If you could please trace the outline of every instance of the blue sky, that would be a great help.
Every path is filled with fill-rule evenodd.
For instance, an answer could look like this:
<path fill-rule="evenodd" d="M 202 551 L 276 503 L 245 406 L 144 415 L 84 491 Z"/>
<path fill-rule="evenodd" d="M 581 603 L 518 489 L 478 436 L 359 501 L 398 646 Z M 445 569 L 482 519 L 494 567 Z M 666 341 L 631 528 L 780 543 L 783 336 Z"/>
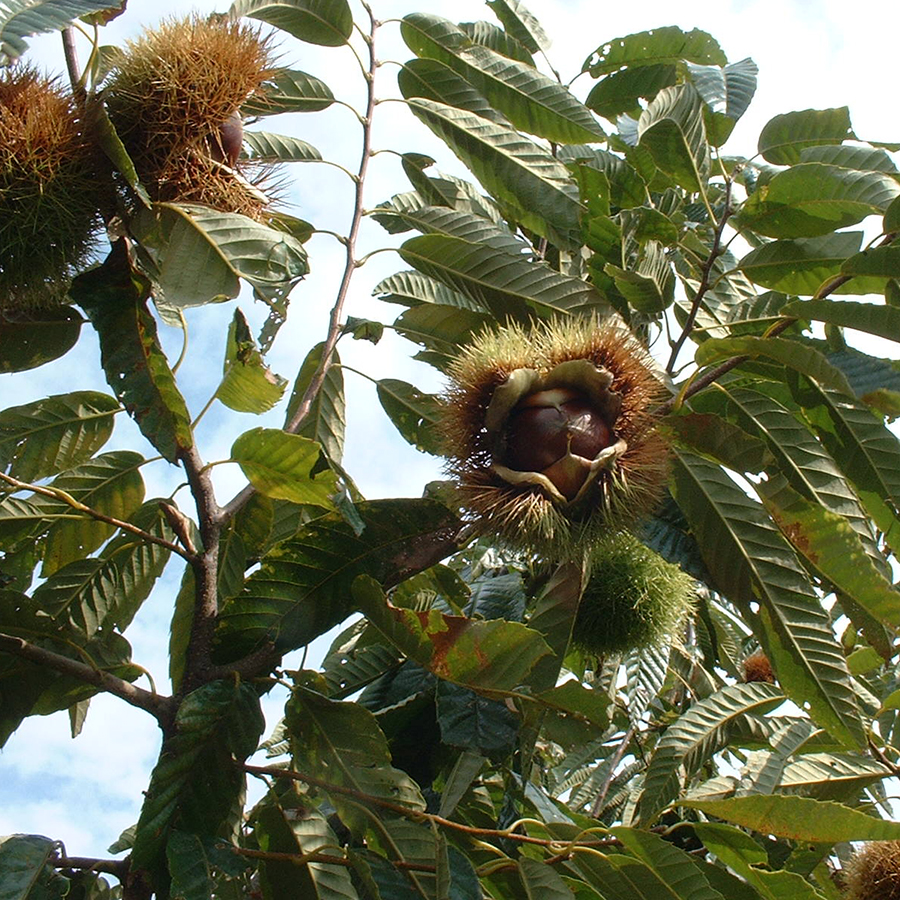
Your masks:
<path fill-rule="evenodd" d="M 774 115 L 796 109 L 849 105 L 856 132 L 861 138 L 900 140 L 900 112 L 891 92 L 897 76 L 893 3 L 858 2 L 850 15 L 845 3 L 756 0 L 709 2 L 599 4 L 594 0 L 532 0 L 530 6 L 554 41 L 549 57 L 566 81 L 577 73 L 584 58 L 606 40 L 662 25 L 703 28 L 717 37 L 731 62 L 751 55 L 761 68 L 757 97 L 727 147 L 750 156 L 761 126 Z M 158 748 L 158 731 L 149 717 L 110 697 L 95 698 L 82 736 L 72 742 L 65 714 L 28 720 L 0 753 L 0 833 L 32 832 L 63 840 L 70 854 L 101 856 L 123 828 L 134 823 Z M 367 497 L 418 496 L 426 482 L 440 476 L 439 462 L 414 450 L 397 437 L 366 379 L 347 373 L 348 425 L 345 465 Z M 313 272 L 294 292 L 290 317 L 268 358 L 273 370 L 292 380 L 310 345 L 323 339 L 344 256 L 333 238 L 322 235 L 308 242 Z M 189 311 L 190 351 L 179 378 L 192 410 L 198 412 L 219 382 L 226 326 L 237 302 L 257 327 L 265 313 L 249 299 Z M 78 347 L 59 362 L 17 376 L 0 376 L 2 407 L 77 388 L 108 390 L 98 368 L 96 344 L 87 328 Z M 350 215 L 352 185 L 336 168 L 299 163 L 289 171 L 288 210 L 324 229 L 345 233 Z M 295 134 L 319 148 L 325 157 L 355 170 L 359 152 L 359 128 L 347 110 L 336 106 L 323 113 L 267 120 L 265 129 Z M 180 571 L 173 565 L 128 632 L 136 660 L 153 672 L 158 684 L 165 685 L 168 619 Z M 397 377 L 433 391 L 440 385 L 433 371 L 410 360 L 414 347 L 387 333 L 381 344 L 345 341 L 340 349 L 346 363 L 375 377 Z M 443 170 L 463 174 L 460 163 L 397 103 L 384 103 L 376 110 L 375 147 L 430 153 Z M 340 98 L 361 107 L 363 88 L 346 50 L 326 50 L 285 40 L 281 47 L 283 63 L 323 78 Z M 281 425 L 282 408 L 264 417 L 232 414 L 218 406 L 204 419 L 197 437 L 205 460 L 225 459 L 237 434 L 258 425 Z M 378 253 L 356 276 L 346 313 L 390 322 L 399 310 L 371 299 L 371 288 L 386 275 L 405 267 L 394 253 Z M 109 28 L 106 43 L 116 43 L 167 14 L 186 11 L 186 3 L 131 0 L 128 11 Z M 395 156 L 383 153 L 373 158 L 366 202 L 369 207 L 408 187 Z M 447 16 L 448 4 L 434 0 L 372 0 L 381 21 L 417 10 Z M 148 497 L 169 493 L 183 478 L 163 462 L 147 472 Z M 379 32 L 378 55 L 381 60 L 404 60 L 410 55 L 400 43 L 396 24 L 386 23 Z M 34 40 L 32 58 L 55 71 L 63 71 L 57 36 Z M 220 466 L 214 471 L 220 503 L 228 499 L 244 482 L 235 466 Z M 451 9 L 454 20 L 494 19 L 490 9 L 476 0 L 456 0 Z M 371 221 L 362 231 L 362 253 L 390 244 L 390 239 Z M 135 428 L 124 418 L 117 427 L 114 445 L 142 447 Z M 380 73 L 379 97 L 396 96 L 395 67 L 385 64 Z M 180 332 L 163 328 L 165 346 L 173 359 L 180 349 Z M 572 89 L 583 97 L 592 81 L 582 77 Z M 278 716 L 277 700 L 269 703 L 270 728 Z M 225 7 L 209 2 L 195 4 L 202 12 Z"/>

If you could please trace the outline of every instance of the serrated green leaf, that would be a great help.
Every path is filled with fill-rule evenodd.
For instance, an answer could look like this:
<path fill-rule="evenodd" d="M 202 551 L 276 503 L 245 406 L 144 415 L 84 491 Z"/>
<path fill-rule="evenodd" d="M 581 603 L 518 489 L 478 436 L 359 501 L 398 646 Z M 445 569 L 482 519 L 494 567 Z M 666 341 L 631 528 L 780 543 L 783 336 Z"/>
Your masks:
<path fill-rule="evenodd" d="M 18 314 L 12 321 L 0 313 L 0 375 L 33 369 L 62 356 L 70 350 L 78 340 L 83 320 L 77 310 L 70 306 L 62 306 L 49 310 L 35 310 L 27 314 Z"/>
<path fill-rule="evenodd" d="M 756 795 L 716 801 L 689 800 L 682 801 L 682 805 L 695 808 L 722 819 L 765 834 L 772 834 L 800 841 L 830 844 L 843 841 L 888 840 L 900 840 L 900 823 L 879 819 L 837 803 L 818 801 L 798 796 L 778 795 Z"/>
<path fill-rule="evenodd" d="M 259 290 L 288 290 L 308 272 L 307 256 L 302 244 L 285 232 L 268 227 L 237 213 L 223 212 L 195 204 L 158 203 L 150 210 L 142 210 L 132 221 L 133 232 L 152 258 L 155 269 L 153 276 L 167 303 L 180 307 L 187 307 L 236 297 L 239 291 L 239 279 L 243 279 Z"/>
<path fill-rule="evenodd" d="M 159 760 L 153 770 L 137 826 L 131 859 L 136 867 L 160 874 L 165 864 L 163 859 L 170 834 L 177 828 L 196 835 L 214 837 L 227 821 L 244 786 L 240 764 L 255 749 L 264 725 L 257 691 L 251 684 L 226 680 L 211 682 L 188 694 L 179 704 L 173 731 L 164 741 Z"/>
<path fill-rule="evenodd" d="M 562 275 L 543 265 L 536 265 L 524 259 L 449 235 L 433 234 L 408 239 L 399 250 L 401 258 L 427 276 L 435 278 L 489 310 L 498 318 L 528 319 L 532 314 L 545 317 L 578 309 L 607 309 L 606 301 L 596 289 L 581 280 Z"/>
<path fill-rule="evenodd" d="M 329 469 L 315 473 L 321 451 L 319 444 L 307 438 L 274 429 L 255 428 L 239 436 L 232 446 L 231 456 L 257 490 L 269 497 L 301 504 L 310 504 L 328 509 L 333 507 L 332 497 L 337 490 L 336 474 Z"/>
<path fill-rule="evenodd" d="M 673 492 L 689 523 L 719 589 L 740 606 L 765 650 L 787 695 L 800 705 L 808 704 L 811 716 L 844 745 L 856 746 L 865 740 L 843 653 L 834 638 L 829 620 L 790 547 L 764 512 L 717 466 L 689 454 L 675 452 Z M 759 604 L 758 614 L 750 605 Z"/>
<path fill-rule="evenodd" d="M 227 605 L 220 616 L 218 638 L 223 658 L 247 652 L 269 639 L 283 652 L 301 646 L 346 618 L 354 607 L 350 590 L 354 577 L 365 572 L 378 578 L 381 583 L 390 586 L 435 563 L 456 549 L 455 532 L 460 525 L 446 507 L 431 500 L 382 500 L 356 504 L 366 528 L 359 536 L 338 514 L 325 515 L 301 527 L 293 537 L 283 541 L 266 554 L 259 569 L 248 578 L 244 592 Z"/>
<path fill-rule="evenodd" d="M 157 544 L 146 541 L 128 532 L 121 531 L 102 549 L 101 556 L 115 566 L 116 572 L 115 603 L 111 621 L 121 632 L 127 627 L 162 573 L 172 552 Z M 161 500 L 153 499 L 143 504 L 130 518 L 131 523 L 157 537 L 174 542 L 175 536 L 161 508 Z"/>
<path fill-rule="evenodd" d="M 68 394 L 56 395 L 21 406 L 11 407 L 0 412 L 0 469 L 23 481 L 35 481 L 76 466 L 87 460 L 105 444 L 112 432 L 114 414 L 120 409 L 118 402 L 110 396 L 92 391 L 80 391 Z"/>
<path fill-rule="evenodd" d="M 869 215 L 884 213 L 893 199 L 900 195 L 900 184 L 888 173 L 855 170 L 821 162 L 803 162 L 777 174 L 750 196 L 740 209 L 737 222 L 761 234 L 777 238 L 812 237 L 829 234 L 838 229 L 860 222 Z"/>
<path fill-rule="evenodd" d="M 559 148 L 558 158 L 569 166 L 586 165 L 596 169 L 607 176 L 610 186 L 610 201 L 615 207 L 628 208 L 647 205 L 650 201 L 646 184 L 637 171 L 627 162 L 611 152 L 582 145 L 572 145 Z"/>
<path fill-rule="evenodd" d="M 64 623 L 90 638 L 105 625 L 114 605 L 117 571 L 112 563 L 93 558 L 74 560 L 56 572 L 39 586 L 32 595 L 35 603 L 51 617 Z"/>
<path fill-rule="evenodd" d="M 458 27 L 466 34 L 473 43 L 483 45 L 507 57 L 534 66 L 533 54 L 517 39 L 502 29 L 487 21 L 480 20 L 475 22 L 460 23 Z"/>
<path fill-rule="evenodd" d="M 454 306 L 431 304 L 424 304 L 404 312 L 394 323 L 395 329 L 403 336 L 422 345 L 441 356 L 441 362 L 430 361 L 443 369 L 458 353 L 458 348 L 468 343 L 478 334 L 492 325 L 493 321 L 490 316 Z"/>
<path fill-rule="evenodd" d="M 139 468 L 145 461 L 140 454 L 130 451 L 115 451 L 95 457 L 82 465 L 60 475 L 51 483 L 51 487 L 64 491 L 81 503 L 106 516 L 127 520 L 142 503 L 144 496 L 144 484 Z M 73 561 L 82 559 L 100 546 L 116 530 L 114 526 L 79 512 L 72 516 L 61 519 L 51 526 L 46 541 L 42 574 L 46 577 Z M 76 512 L 61 500 L 42 498 L 41 506 L 50 513 Z"/>
<path fill-rule="evenodd" d="M 536 859 L 524 857 L 518 861 L 517 870 L 525 892 L 523 897 L 529 900 L 574 900 L 575 896 L 560 875 L 550 866 Z"/>
<path fill-rule="evenodd" d="M 373 290 L 373 294 L 383 301 L 401 304 L 408 307 L 415 307 L 425 303 L 481 312 L 488 311 L 485 306 L 449 288 L 440 281 L 413 270 L 406 270 L 390 276 L 379 283 Z"/>
<path fill-rule="evenodd" d="M 210 863 L 206 856 L 202 842 L 197 835 L 173 830 L 168 837 L 165 850 L 169 871 L 172 877 L 171 888 L 173 894 L 186 900 L 210 900 L 213 894 L 214 885 Z"/>
<path fill-rule="evenodd" d="M 78 17 L 103 10 L 109 6 L 109 0 L 26 0 L 6 0 L 0 13 L 0 66 L 8 66 L 28 48 L 24 37 L 47 32 L 62 30 Z"/>
<path fill-rule="evenodd" d="M 807 375 L 823 385 L 851 396 L 853 392 L 843 374 L 836 368 L 830 365 L 823 355 L 813 348 L 785 338 L 767 338 L 751 336 L 709 339 L 699 346 L 695 355 L 695 360 L 699 366 L 706 366 L 718 360 L 740 356 L 756 357 L 761 356 L 769 358 Z"/>
<path fill-rule="evenodd" d="M 608 263 L 603 270 L 613 277 L 617 288 L 622 295 L 635 310 L 646 315 L 653 315 L 663 312 L 673 302 L 675 293 L 675 275 L 663 248 L 657 241 L 648 241 L 634 269 L 624 269 Z"/>
<path fill-rule="evenodd" d="M 875 335 L 889 340 L 900 341 L 900 309 L 875 304 L 829 300 L 813 300 L 809 301 L 796 301 L 785 305 L 782 311 L 785 315 L 825 322 Z"/>
<path fill-rule="evenodd" d="M 101 361 L 107 380 L 119 401 L 136 421 L 141 432 L 168 461 L 174 462 L 180 451 L 193 447 L 189 412 L 158 342 L 156 323 L 146 306 L 148 287 L 129 262 L 124 241 L 117 241 L 104 264 L 76 278 L 70 290 L 71 296 L 85 308 L 100 339 Z"/>
<path fill-rule="evenodd" d="M 895 279 L 900 277 L 900 245 L 891 245 L 868 249 L 849 257 L 841 267 L 841 273 L 845 275 Z M 865 293 L 860 290 L 855 293 Z"/>
<path fill-rule="evenodd" d="M 230 11 L 233 16 L 246 16 L 261 20 L 301 40 L 318 45 L 336 47 L 346 44 L 352 32 L 353 20 L 352 13 L 346 0 L 236 0 Z"/>
<path fill-rule="evenodd" d="M 296 137 L 261 131 L 245 131 L 243 135 L 244 146 L 248 149 L 247 155 L 253 162 L 313 162 L 322 160 L 321 153 L 310 144 Z"/>
<path fill-rule="evenodd" d="M 55 900 L 62 897 L 68 892 L 69 882 L 55 872 L 51 860 L 59 851 L 59 842 L 37 835 L 13 834 L 0 837 L 0 895 L 5 900 Z"/>
<path fill-rule="evenodd" d="M 582 71 L 590 71 L 591 76 L 595 78 L 626 66 L 641 66 L 663 63 L 676 63 L 684 60 L 698 64 L 725 65 L 727 61 L 723 52 L 714 38 L 706 32 L 696 29 L 686 33 L 675 25 L 638 33 L 604 43 L 588 57 L 582 67 Z"/>
<path fill-rule="evenodd" d="M 728 686 L 693 705 L 666 730 L 655 749 L 645 776 L 638 806 L 638 816 L 641 824 L 647 826 L 669 805 L 679 797 L 682 767 L 690 775 L 709 757 L 728 743 L 728 723 L 749 713 L 765 713 L 783 702 L 784 696 L 776 686 L 763 683 Z"/>
<path fill-rule="evenodd" d="M 816 145 L 840 144 L 853 136 L 847 107 L 829 109 L 796 111 L 776 116 L 769 121 L 761 131 L 757 149 L 768 162 L 778 165 L 793 165 L 800 162 L 802 150 Z"/>
<path fill-rule="evenodd" d="M 323 383 L 315 397 L 309 413 L 302 423 L 296 434 L 318 442 L 329 461 L 339 466 L 343 455 L 346 420 L 343 372 L 340 365 L 340 357 L 335 349 Z M 324 343 L 318 343 L 310 350 L 298 373 L 285 414 L 285 424 L 291 421 L 315 373 L 320 365 Z"/>
<path fill-rule="evenodd" d="M 841 232 L 821 237 L 774 241 L 752 251 L 741 259 L 738 266 L 753 282 L 787 294 L 815 295 L 825 282 L 841 273 L 842 266 L 858 252 L 862 236 L 862 232 Z M 870 274 L 860 271 L 851 283 L 836 287 L 835 293 L 864 294 L 884 290 L 884 280 L 880 277 L 858 277 Z"/>
<path fill-rule="evenodd" d="M 683 900 L 730 900 L 711 887 L 702 873 L 687 854 L 660 835 L 649 833 L 638 829 L 619 826 L 611 831 L 629 851 L 653 869 L 677 896 Z"/>
<path fill-rule="evenodd" d="M 395 607 L 388 602 L 380 585 L 370 576 L 362 575 L 353 581 L 353 599 L 374 625 L 405 654 L 439 677 L 460 685 L 488 693 L 509 691 L 522 682 L 537 660 L 550 650 L 540 635 L 520 624 L 498 619 L 481 621 L 455 616 L 447 616 L 434 609 L 418 612 L 414 610 Z"/>
<path fill-rule="evenodd" d="M 531 52 L 535 53 L 549 48 L 550 42 L 536 17 L 518 0 L 487 0 L 487 3 L 501 22 L 505 30 Z"/>
<path fill-rule="evenodd" d="M 577 190 L 565 166 L 544 149 L 515 132 L 470 113 L 429 100 L 415 98 L 409 101 L 409 108 L 456 153 L 490 192 L 502 203 L 508 206 L 526 227 L 566 248 L 573 248 L 579 244 L 581 207 Z"/>
<path fill-rule="evenodd" d="M 216 391 L 216 397 L 227 407 L 238 412 L 263 413 L 279 402 L 287 385 L 287 380 L 272 372 L 265 363 L 253 338 L 246 320 L 240 309 L 236 309 L 229 327 L 223 368 L 224 376 Z"/>
<path fill-rule="evenodd" d="M 680 186 L 691 192 L 698 192 L 704 189 L 710 170 L 710 157 L 699 94 L 689 85 L 682 85 L 662 89 L 642 113 L 638 122 L 638 144 L 649 150 L 658 168 L 672 176 Z"/>
<path fill-rule="evenodd" d="M 382 379 L 377 382 L 377 394 L 383 408 L 397 429 L 406 441 L 421 451 L 440 456 L 443 441 L 439 431 L 439 417 L 440 403 L 435 395 L 425 394 L 406 382 L 396 379 Z"/>
<path fill-rule="evenodd" d="M 334 101 L 334 96 L 326 84 L 319 79 L 300 71 L 283 68 L 275 71 L 256 93 L 241 106 L 242 114 L 250 116 L 265 116 L 288 112 L 316 112 L 328 108 Z"/>
<path fill-rule="evenodd" d="M 355 703 L 333 701 L 313 691 L 297 686 L 293 690 L 286 706 L 285 723 L 291 736 L 296 762 L 303 770 L 324 778 L 329 782 L 396 803 L 412 810 L 424 811 L 425 803 L 417 786 L 406 774 L 391 766 L 391 757 L 387 742 L 372 713 Z M 359 813 L 336 792 L 331 798 L 338 810 L 348 810 L 350 824 L 359 819 Z"/>

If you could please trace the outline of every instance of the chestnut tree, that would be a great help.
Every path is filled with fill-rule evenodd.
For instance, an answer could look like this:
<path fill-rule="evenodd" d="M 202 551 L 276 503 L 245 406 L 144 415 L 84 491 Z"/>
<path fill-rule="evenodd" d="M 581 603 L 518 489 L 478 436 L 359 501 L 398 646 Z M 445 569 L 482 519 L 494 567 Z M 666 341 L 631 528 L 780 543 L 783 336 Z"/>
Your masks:
<path fill-rule="evenodd" d="M 855 133 L 846 107 L 783 112 L 763 127 L 754 156 L 734 155 L 728 138 L 755 95 L 757 68 L 751 59 L 729 62 L 711 34 L 668 26 L 632 36 L 587 35 L 581 77 L 571 90 L 555 71 L 544 29 L 519 0 L 488 0 L 495 22 L 460 23 L 417 12 L 383 25 L 365 1 L 239 0 L 225 13 L 166 21 L 123 48 L 103 44 L 108 0 L 4 0 L 0 15 L 0 373 L 25 373 L 63 356 L 93 331 L 108 392 L 84 388 L 73 373 L 55 395 L 0 410 L 0 745 L 29 717 L 67 710 L 76 736 L 93 695 L 105 691 L 157 721 L 161 747 L 135 823 L 100 860 L 39 834 L 0 837 L 0 896 L 12 898 L 205 898 L 661 900 L 834 900 L 853 842 L 900 841 L 888 797 L 899 765 L 896 554 L 900 551 L 900 444 L 888 425 L 900 411 L 898 364 L 857 349 L 867 336 L 900 337 L 900 176 L 891 145 Z M 339 240 L 345 252 L 326 334 L 310 336 L 292 384 L 267 366 L 266 355 L 302 299 L 315 227 L 272 203 L 272 168 L 303 160 L 290 174 L 312 191 L 321 154 L 311 143 L 266 129 L 270 115 L 314 115 L 337 101 L 325 81 L 292 65 L 303 44 L 353 49 L 365 93 L 354 202 Z M 376 379 L 381 406 L 405 442 L 446 460 L 446 480 L 423 485 L 420 498 L 365 499 L 342 462 L 346 408 L 339 342 L 379 339 L 389 327 L 446 385 L 434 393 L 398 379 Z M 367 192 L 378 100 L 395 87 L 404 104 L 471 172 L 471 180 L 445 174 L 415 147 L 393 147 L 407 179 L 389 198 Z M 230 301 L 234 317 L 221 339 L 224 373 L 207 406 L 194 410 L 160 339 L 190 332 L 197 307 Z M 182 578 L 172 596 L 169 680 L 133 660 L 126 631 L 167 568 Z M 376 285 L 384 320 L 354 315 L 352 284 L 373 250 L 357 240 L 367 215 L 391 236 L 404 268 Z M 69 88 L 22 62 L 30 34 L 61 29 Z M 228 460 L 210 459 L 195 426 L 212 403 L 232 430 Z M 379 36 L 397 27 L 412 57 L 396 70 L 378 65 Z M 187 488 L 147 500 L 143 474 L 152 466 L 176 472 Z M 896 858 L 871 851 L 852 863 L 851 896 L 874 896 L 867 860 Z M 104 450 L 122 413 L 137 425 L 135 449 Z M 226 497 L 212 467 L 222 461 L 240 466 L 245 484 Z M 344 626 L 319 665 L 297 652 L 335 626 Z M 235 413 L 261 414 L 283 408 L 283 427 L 243 427 Z M 260 699 L 281 689 L 284 718 L 266 723 Z M 235 301 L 268 312 L 258 335 Z M 82 68 L 75 53 L 75 30 L 94 35 Z M 245 803 L 248 775 L 264 785 L 259 802 Z"/>

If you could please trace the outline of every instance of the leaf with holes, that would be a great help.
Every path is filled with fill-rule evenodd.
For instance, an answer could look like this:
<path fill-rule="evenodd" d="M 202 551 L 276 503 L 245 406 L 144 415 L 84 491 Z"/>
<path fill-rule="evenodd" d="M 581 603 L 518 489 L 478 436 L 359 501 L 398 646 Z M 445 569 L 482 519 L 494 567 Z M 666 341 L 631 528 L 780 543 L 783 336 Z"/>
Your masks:
<path fill-rule="evenodd" d="M 287 385 L 287 380 L 272 372 L 265 363 L 249 329 L 246 319 L 240 309 L 236 309 L 228 331 L 222 381 L 216 391 L 216 398 L 231 410 L 260 414 L 267 411 L 280 401 Z"/>

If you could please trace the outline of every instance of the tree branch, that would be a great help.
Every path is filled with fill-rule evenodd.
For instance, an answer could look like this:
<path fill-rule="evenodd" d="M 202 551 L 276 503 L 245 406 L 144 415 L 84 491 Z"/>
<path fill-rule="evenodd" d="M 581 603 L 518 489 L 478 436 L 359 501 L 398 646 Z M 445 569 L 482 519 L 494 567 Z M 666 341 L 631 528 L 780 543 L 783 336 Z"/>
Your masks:
<path fill-rule="evenodd" d="M 144 710 L 154 716 L 165 732 L 169 726 L 174 712 L 172 698 L 153 693 L 137 687 L 116 676 L 33 644 L 19 637 L 0 633 L 0 650 L 4 651 L 96 687 L 101 690 L 116 696 L 133 706 Z"/>
<path fill-rule="evenodd" d="M 189 450 L 180 451 L 179 457 L 185 471 L 196 506 L 203 549 L 190 559 L 195 579 L 195 602 L 181 688 L 185 694 L 210 680 L 212 646 L 218 610 L 218 558 L 221 529 L 221 510 L 217 503 L 209 470 L 205 468 L 195 445 Z"/>
<path fill-rule="evenodd" d="M 80 108 L 84 105 L 86 98 L 86 91 L 81 79 L 81 74 L 75 42 L 75 29 L 71 25 L 62 30 L 62 40 L 65 60 L 73 95 Z"/>
<path fill-rule="evenodd" d="M 135 536 L 146 542 L 155 544 L 179 555 L 187 561 L 192 561 L 192 556 L 189 551 L 172 542 L 156 536 L 130 523 L 104 514 L 82 503 L 63 490 L 41 486 L 21 481 L 1 472 L 0 479 L 17 490 L 29 490 L 40 495 L 60 500 L 72 508 L 104 523 L 109 524 Z"/>
<path fill-rule="evenodd" d="M 61 856 L 53 860 L 53 864 L 56 868 L 80 870 L 85 870 L 99 873 L 112 875 L 121 881 L 125 880 L 129 870 L 129 859 L 119 860 Z"/>
<path fill-rule="evenodd" d="M 722 235 L 726 224 L 732 213 L 731 204 L 732 181 L 726 178 L 725 189 L 725 200 L 723 209 L 715 230 L 711 249 L 701 271 L 701 281 L 692 303 L 687 319 L 680 335 L 673 346 L 666 369 L 669 374 L 673 372 L 677 358 L 684 344 L 692 329 L 702 301 L 710 286 L 711 273 L 716 259 L 720 256 Z"/>
<path fill-rule="evenodd" d="M 742 355 L 727 360 L 692 381 L 682 393 L 661 404 L 652 412 L 659 416 L 670 413 L 675 407 L 714 382 L 733 369 L 747 361 L 750 357 Z M 842 286 L 852 280 L 854 276 L 841 274 L 825 282 L 816 292 L 811 299 L 816 300 L 825 299 Z M 775 337 L 783 332 L 797 321 L 797 317 L 785 317 L 772 326 L 765 335 L 769 337 Z M 877 246 L 882 247 L 892 244 L 898 238 L 898 233 L 888 233 Z"/>
<path fill-rule="evenodd" d="M 555 851 L 564 846 L 603 847 L 620 845 L 616 839 L 595 839 L 570 842 L 539 838 L 516 832 L 517 822 L 510 829 L 493 829 L 470 826 L 433 814 L 413 809 L 363 792 L 355 789 L 333 784 L 312 776 L 292 770 L 243 764 L 244 770 L 250 774 L 266 777 L 286 777 L 321 789 L 329 793 L 342 795 L 366 804 L 382 808 L 418 822 L 427 821 L 439 826 L 477 838 L 489 837 L 551 848 Z"/>

